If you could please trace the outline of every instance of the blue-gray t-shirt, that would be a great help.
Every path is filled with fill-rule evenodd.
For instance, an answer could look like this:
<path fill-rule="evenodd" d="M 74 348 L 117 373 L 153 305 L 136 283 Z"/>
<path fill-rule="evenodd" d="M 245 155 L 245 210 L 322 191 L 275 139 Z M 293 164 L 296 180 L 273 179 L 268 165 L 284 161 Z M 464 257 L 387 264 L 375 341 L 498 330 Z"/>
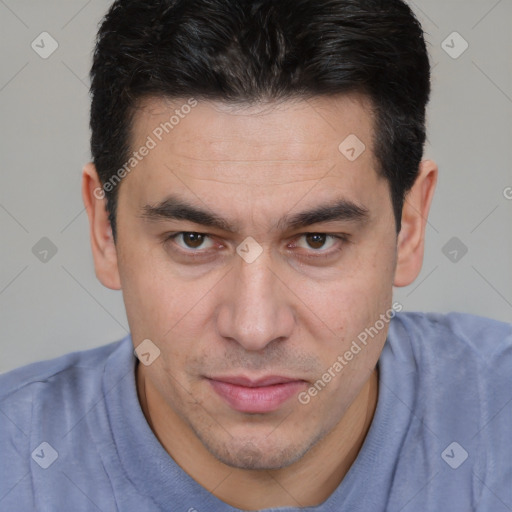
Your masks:
<path fill-rule="evenodd" d="M 352 512 L 472 512 L 510 512 L 512 508 L 512 324 L 461 313 L 446 314 L 401 312 L 391 320 L 387 339 L 379 361 L 379 394 L 374 419 L 358 456 L 340 485 L 322 505 L 300 509 L 288 507 L 265 509 L 269 511 Z M 78 512 L 82 511 L 163 512 L 232 512 L 237 510 L 215 497 L 181 469 L 166 452 L 152 432 L 138 402 L 135 380 L 136 360 L 129 335 L 123 340 L 95 349 L 73 353 L 51 360 L 28 365 L 0 376 L 0 511 Z"/>

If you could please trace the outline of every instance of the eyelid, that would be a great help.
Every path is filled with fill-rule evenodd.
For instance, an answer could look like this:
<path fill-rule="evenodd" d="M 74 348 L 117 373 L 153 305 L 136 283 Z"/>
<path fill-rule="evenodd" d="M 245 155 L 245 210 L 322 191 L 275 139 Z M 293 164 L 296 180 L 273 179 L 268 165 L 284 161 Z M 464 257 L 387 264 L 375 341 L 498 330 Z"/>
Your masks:
<path fill-rule="evenodd" d="M 193 233 L 205 237 L 205 241 L 209 239 L 213 242 L 213 237 L 205 233 L 193 231 L 181 231 L 179 232 L 167 233 L 164 238 L 163 242 L 164 244 L 171 241 L 176 244 L 181 251 L 191 254 L 195 253 L 200 254 L 205 252 L 209 249 L 196 249 L 184 247 L 177 243 L 175 239 L 182 235 L 187 234 Z"/>
<path fill-rule="evenodd" d="M 336 235 L 327 233 L 319 232 L 309 232 L 307 233 L 302 233 L 296 236 L 294 239 L 299 240 L 308 236 L 309 235 L 319 235 L 324 236 L 328 239 L 330 238 L 333 243 L 335 244 L 337 240 L 341 240 L 341 235 Z M 313 254 L 316 253 L 321 254 L 330 252 L 330 250 L 321 248 L 322 249 L 317 249 L 309 248 L 309 249 Z M 300 247 L 303 249 L 308 250 L 307 247 Z"/>
<path fill-rule="evenodd" d="M 304 249 L 300 247 L 298 249 L 302 249 L 306 252 L 299 255 L 298 258 L 305 259 L 312 259 L 321 260 L 322 258 L 326 259 L 332 257 L 344 249 L 344 246 L 351 243 L 351 236 L 344 233 L 340 233 L 336 234 L 316 231 L 301 233 L 295 236 L 293 240 L 309 235 L 315 234 L 324 235 L 336 239 L 337 243 L 331 248 L 327 250 Z M 298 247 L 295 244 L 294 247 Z"/>

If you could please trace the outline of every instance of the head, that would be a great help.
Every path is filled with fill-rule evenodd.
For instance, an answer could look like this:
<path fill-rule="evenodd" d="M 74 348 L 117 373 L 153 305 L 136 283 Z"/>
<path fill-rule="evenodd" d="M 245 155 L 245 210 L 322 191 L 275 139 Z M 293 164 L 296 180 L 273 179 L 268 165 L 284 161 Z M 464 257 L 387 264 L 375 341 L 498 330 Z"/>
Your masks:
<path fill-rule="evenodd" d="M 402 0 L 126 0 L 115 2 L 100 26 L 92 70 L 91 145 L 93 162 L 84 169 L 83 195 L 89 216 L 97 277 L 109 288 L 122 289 L 134 345 L 151 338 L 161 355 L 142 371 L 170 409 L 216 458 L 232 466 L 252 468 L 279 468 L 299 459 L 339 423 L 374 369 L 387 334 L 388 320 L 311 400 L 303 395 L 353 346 L 353 342 L 391 310 L 393 286 L 410 285 L 421 269 L 425 223 L 437 176 L 435 164 L 422 160 L 425 137 L 425 111 L 430 91 L 430 68 L 421 26 Z M 302 382 L 296 397 L 267 412 L 244 412 L 230 406 L 214 389 L 211 378 L 241 375 L 256 378 L 279 374 Z"/>

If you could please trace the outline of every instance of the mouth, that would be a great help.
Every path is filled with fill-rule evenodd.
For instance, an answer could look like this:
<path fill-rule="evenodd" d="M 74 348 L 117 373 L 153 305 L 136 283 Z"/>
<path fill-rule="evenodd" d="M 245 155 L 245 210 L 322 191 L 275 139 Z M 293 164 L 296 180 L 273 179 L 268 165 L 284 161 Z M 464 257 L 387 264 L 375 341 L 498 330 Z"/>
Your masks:
<path fill-rule="evenodd" d="M 307 381 L 281 376 L 268 376 L 258 379 L 254 379 L 244 376 L 222 376 L 218 377 L 207 378 L 212 388 L 231 408 L 240 412 L 249 413 L 269 413 L 277 410 L 286 402 L 291 398 L 296 395 L 307 385 Z"/>

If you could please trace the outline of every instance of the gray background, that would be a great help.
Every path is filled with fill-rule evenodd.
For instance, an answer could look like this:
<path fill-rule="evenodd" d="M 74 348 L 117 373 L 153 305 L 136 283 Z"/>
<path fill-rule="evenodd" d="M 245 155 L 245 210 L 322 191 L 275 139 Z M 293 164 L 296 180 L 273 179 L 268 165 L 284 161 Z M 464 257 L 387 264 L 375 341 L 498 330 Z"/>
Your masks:
<path fill-rule="evenodd" d="M 1 65 L 0 70 L 0 223 L 1 239 L 0 298 L 0 373 L 32 361 L 51 358 L 67 352 L 97 346 L 124 337 L 128 328 L 121 293 L 106 289 L 96 280 L 89 246 L 87 218 L 81 201 L 80 180 L 82 165 L 89 160 L 88 98 L 88 73 L 97 25 L 111 2 L 106 0 L 76 0 L 56 1 L 0 0 Z M 395 298 L 408 310 L 448 312 L 461 311 L 512 322 L 512 199 L 512 169 L 512 3 L 508 0 L 431 0 L 411 3 L 425 29 L 433 66 L 433 93 L 428 116 L 428 143 L 424 157 L 434 159 L 440 166 L 440 175 L 427 231 L 425 262 L 420 276 L 410 287 L 395 289 Z M 58 43 L 58 49 L 45 60 L 30 47 L 34 40 L 41 45 L 41 32 L 48 32 Z M 452 54 L 461 50 L 463 41 L 450 35 L 456 30 L 470 46 L 459 58 L 453 58 L 443 48 L 443 40 Z M 55 255 L 38 252 L 48 247 L 47 237 L 58 250 Z"/>

